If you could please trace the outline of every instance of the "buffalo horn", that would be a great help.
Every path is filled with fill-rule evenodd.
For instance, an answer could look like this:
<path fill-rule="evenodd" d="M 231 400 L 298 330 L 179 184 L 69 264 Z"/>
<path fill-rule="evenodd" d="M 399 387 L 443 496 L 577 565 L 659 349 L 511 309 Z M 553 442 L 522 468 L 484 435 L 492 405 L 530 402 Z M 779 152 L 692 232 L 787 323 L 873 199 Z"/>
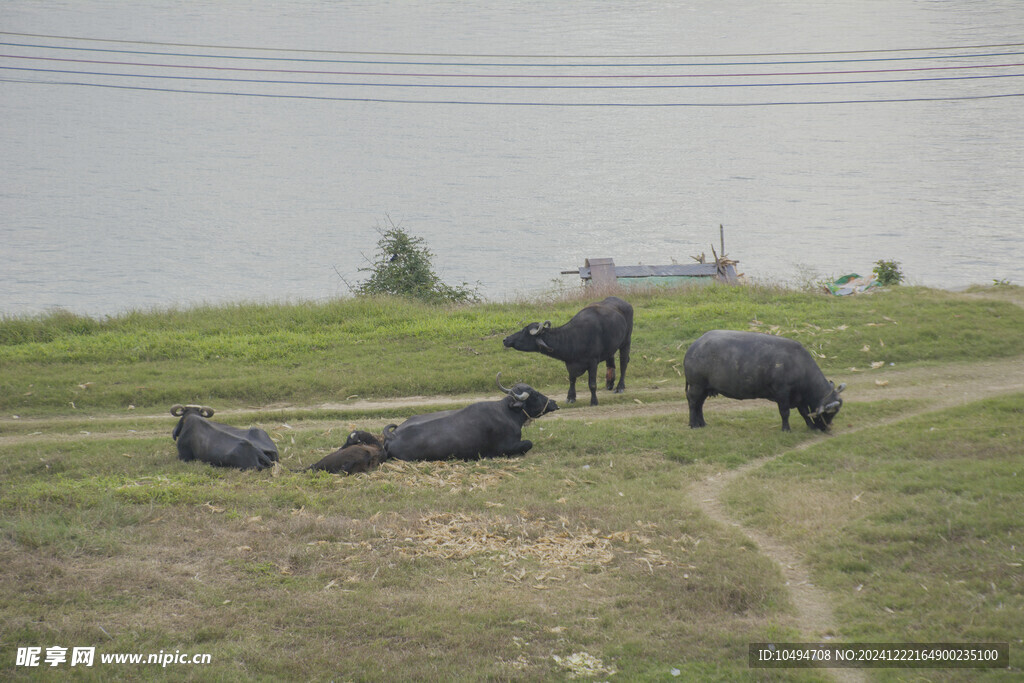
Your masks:
<path fill-rule="evenodd" d="M 514 397 L 520 401 L 525 401 L 529 396 L 529 391 L 524 391 L 518 394 L 513 393 L 513 390 L 505 387 L 500 383 L 501 372 L 497 372 L 496 381 L 498 386 L 500 390 L 509 395 Z"/>
<path fill-rule="evenodd" d="M 531 329 L 529 333 L 533 336 L 536 336 L 547 330 L 551 329 L 551 321 L 547 320 L 542 324 L 538 324 L 537 327 Z"/>
<path fill-rule="evenodd" d="M 202 417 L 209 418 L 214 415 L 214 411 L 211 407 L 202 406 L 200 409 L 200 414 Z"/>
<path fill-rule="evenodd" d="M 185 407 L 180 404 L 176 404 L 171 407 L 170 412 L 173 416 L 177 417 L 181 417 L 183 415 Z"/>

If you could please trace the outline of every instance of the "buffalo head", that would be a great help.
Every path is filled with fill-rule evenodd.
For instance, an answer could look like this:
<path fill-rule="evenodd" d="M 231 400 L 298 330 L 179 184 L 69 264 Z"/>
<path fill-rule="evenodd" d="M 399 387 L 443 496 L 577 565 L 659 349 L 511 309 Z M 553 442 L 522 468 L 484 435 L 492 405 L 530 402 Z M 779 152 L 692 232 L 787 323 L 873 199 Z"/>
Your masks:
<path fill-rule="evenodd" d="M 504 347 L 527 352 L 552 352 L 553 350 L 545 341 L 544 336 L 551 327 L 550 320 L 543 323 L 531 323 L 518 332 L 508 336 L 503 341 Z"/>
<path fill-rule="evenodd" d="M 379 438 L 375 435 L 365 431 L 357 430 L 350 433 L 341 448 L 343 449 L 353 445 L 361 444 L 380 447 L 381 445 Z"/>
<path fill-rule="evenodd" d="M 188 405 L 174 404 L 170 411 L 173 416 L 181 418 L 172 432 L 172 438 L 176 441 L 180 433 L 186 416 L 190 414 L 198 415 L 208 419 L 214 415 L 214 410 L 206 406 L 191 404 Z"/>
<path fill-rule="evenodd" d="M 495 379 L 500 390 L 508 395 L 510 408 L 521 410 L 531 419 L 536 419 L 547 413 L 558 410 L 557 403 L 524 383 L 515 383 L 512 388 L 505 388 L 500 381 L 501 374 L 500 371 Z"/>
<path fill-rule="evenodd" d="M 846 387 L 845 382 L 836 387 L 834 382 L 830 382 L 832 389 L 824 398 L 815 411 L 810 414 L 810 418 L 813 420 L 815 427 L 823 431 L 827 431 L 835 416 L 839 411 L 843 402 L 839 395 Z"/>
<path fill-rule="evenodd" d="M 214 410 L 208 407 L 192 404 L 187 405 L 175 404 L 170 411 L 173 416 L 178 417 L 182 417 L 187 413 L 192 413 L 197 414 L 205 418 L 211 418 L 214 414 Z"/>

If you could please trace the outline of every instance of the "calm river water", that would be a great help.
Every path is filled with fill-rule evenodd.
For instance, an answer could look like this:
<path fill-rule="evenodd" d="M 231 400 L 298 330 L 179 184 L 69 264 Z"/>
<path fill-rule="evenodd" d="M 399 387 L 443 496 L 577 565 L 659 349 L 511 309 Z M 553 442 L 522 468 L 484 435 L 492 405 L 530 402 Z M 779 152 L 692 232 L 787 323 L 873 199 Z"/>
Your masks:
<path fill-rule="evenodd" d="M 579 279 L 558 274 L 590 257 L 613 257 L 619 265 L 684 262 L 718 244 L 718 225 L 725 225 L 727 252 L 750 278 L 792 282 L 805 275 L 867 274 L 877 259 L 897 259 L 910 282 L 950 288 L 1024 278 L 1024 4 L 1016 0 L 887 0 L 630 2 L 325 2 L 47 1 L 8 0 L 0 12 L 0 315 L 35 313 L 58 307 L 90 315 L 204 302 L 320 299 L 346 294 L 374 252 L 379 228 L 391 220 L 426 240 L 445 281 L 477 283 L 490 300 L 532 294 Z"/>

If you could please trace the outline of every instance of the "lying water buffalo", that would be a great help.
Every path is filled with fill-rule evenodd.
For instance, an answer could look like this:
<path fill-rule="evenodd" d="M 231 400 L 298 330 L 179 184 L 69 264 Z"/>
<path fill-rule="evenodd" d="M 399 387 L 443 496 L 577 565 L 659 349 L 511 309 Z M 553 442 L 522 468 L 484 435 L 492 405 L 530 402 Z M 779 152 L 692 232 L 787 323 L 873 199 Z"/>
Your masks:
<path fill-rule="evenodd" d="M 256 428 L 242 429 L 210 421 L 214 413 L 213 409 L 204 406 L 175 404 L 171 409 L 171 414 L 180 418 L 172 433 L 172 437 L 176 442 L 179 459 L 184 461 L 199 460 L 215 466 L 245 469 L 270 467 L 279 459 L 276 446 L 264 430 Z"/>
<path fill-rule="evenodd" d="M 385 457 L 382 446 L 378 438 L 369 432 L 361 431 L 353 431 L 349 435 L 344 445 L 318 462 L 310 466 L 307 470 L 321 470 L 336 474 L 340 473 L 351 474 L 359 472 L 367 472 L 378 467 Z"/>
<path fill-rule="evenodd" d="M 706 398 L 718 394 L 735 399 L 763 398 L 776 402 L 782 419 L 782 431 L 790 431 L 789 420 L 790 409 L 795 407 L 810 428 L 826 431 L 842 405 L 839 395 L 846 386 L 828 381 L 807 350 L 799 343 L 790 339 L 752 332 L 714 330 L 706 333 L 691 345 L 684 356 L 684 368 L 691 429 L 706 426 L 703 415 L 703 405 Z"/>
<path fill-rule="evenodd" d="M 472 459 L 523 455 L 532 448 L 532 441 L 522 439 L 521 429 L 526 422 L 558 409 L 557 403 L 525 384 L 517 383 L 510 389 L 502 387 L 499 372 L 497 378 L 498 387 L 507 395 L 502 400 L 473 403 L 465 408 L 411 417 L 400 426 L 390 425 L 385 429 L 384 449 L 387 457 L 408 461 L 421 460 Z"/>
<path fill-rule="evenodd" d="M 633 321 L 633 307 L 618 297 L 608 297 L 602 301 L 586 306 L 564 325 L 552 329 L 550 321 L 529 324 L 521 330 L 505 338 L 504 347 L 526 352 L 538 352 L 565 362 L 570 381 L 567 402 L 572 403 L 576 401 L 576 378 L 588 372 L 588 384 L 591 394 L 591 405 L 597 405 L 597 369 L 600 362 L 606 362 L 606 385 L 609 390 L 615 386 L 615 393 L 622 393 L 625 389 L 625 377 L 629 359 Z M 615 385 L 615 352 L 619 353 L 621 366 L 619 384 Z"/>

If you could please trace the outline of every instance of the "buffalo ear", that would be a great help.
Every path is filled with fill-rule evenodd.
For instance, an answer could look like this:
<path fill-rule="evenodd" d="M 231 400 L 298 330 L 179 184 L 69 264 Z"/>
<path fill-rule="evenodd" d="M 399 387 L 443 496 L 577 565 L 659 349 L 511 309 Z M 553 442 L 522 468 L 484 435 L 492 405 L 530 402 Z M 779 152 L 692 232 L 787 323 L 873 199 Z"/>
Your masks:
<path fill-rule="evenodd" d="M 523 408 L 530 396 L 530 391 L 524 391 L 517 393 L 513 390 L 508 392 L 510 400 L 509 406 L 517 410 Z"/>
<path fill-rule="evenodd" d="M 553 353 L 553 348 L 549 345 L 542 339 L 538 337 L 537 342 L 538 347 L 543 351 L 549 353 Z"/>

